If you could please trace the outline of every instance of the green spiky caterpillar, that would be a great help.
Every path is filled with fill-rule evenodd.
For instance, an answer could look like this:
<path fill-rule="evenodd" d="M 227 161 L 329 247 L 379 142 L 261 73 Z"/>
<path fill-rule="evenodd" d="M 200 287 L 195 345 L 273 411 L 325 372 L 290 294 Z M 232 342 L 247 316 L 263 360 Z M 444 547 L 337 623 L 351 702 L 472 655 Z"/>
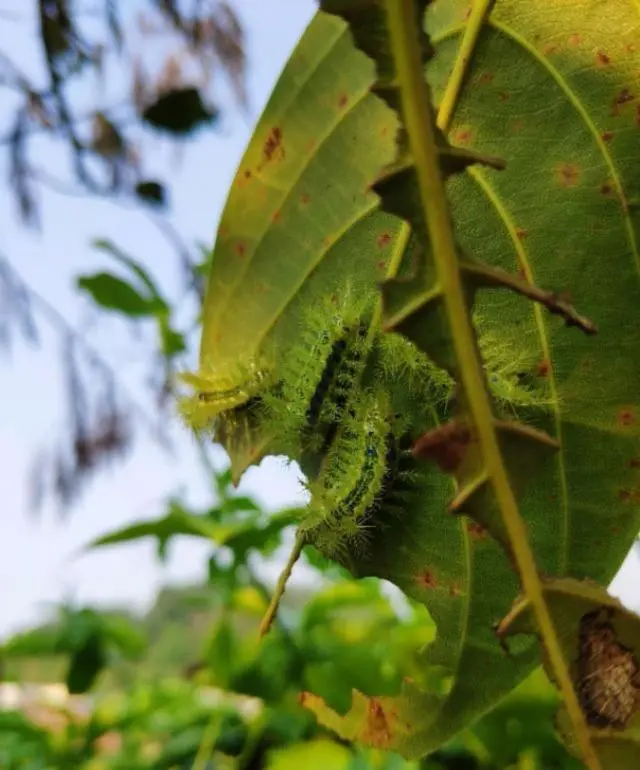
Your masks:
<path fill-rule="evenodd" d="M 304 525 L 320 550 L 335 557 L 346 547 L 359 546 L 366 538 L 366 529 L 368 520 L 382 491 L 388 469 L 387 462 L 388 425 L 379 403 L 371 393 L 362 403 L 358 412 L 352 412 L 343 422 L 324 459 L 319 476 L 309 483 L 311 501 Z"/>
<path fill-rule="evenodd" d="M 178 375 L 179 379 L 192 389 L 192 394 L 180 398 L 179 409 L 186 422 L 196 431 L 210 427 L 217 416 L 230 412 L 246 403 L 262 389 L 266 380 L 266 367 L 258 365 L 256 361 L 245 363 L 238 363 L 220 370 L 208 368 L 197 374 L 185 372 Z"/>
<path fill-rule="evenodd" d="M 348 287 L 343 293 L 325 299 L 318 308 L 312 308 L 306 313 L 297 338 L 285 352 L 278 356 L 277 379 L 274 386 L 263 393 L 264 421 L 278 437 L 277 445 L 280 450 L 297 459 L 300 454 L 322 452 L 330 442 L 331 428 L 339 423 L 343 409 L 357 389 L 357 385 L 370 353 L 370 326 L 373 304 L 371 296 L 357 299 Z"/>

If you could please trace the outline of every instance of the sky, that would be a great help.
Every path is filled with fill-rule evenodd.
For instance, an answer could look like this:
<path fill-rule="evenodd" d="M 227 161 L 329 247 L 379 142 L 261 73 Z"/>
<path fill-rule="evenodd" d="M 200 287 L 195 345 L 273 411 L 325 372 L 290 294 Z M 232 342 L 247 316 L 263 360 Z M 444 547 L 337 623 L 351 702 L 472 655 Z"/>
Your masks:
<path fill-rule="evenodd" d="M 157 565 L 152 544 L 129 545 L 78 557 L 78 550 L 94 537 L 138 519 L 161 515 L 168 495 L 183 493 L 196 505 L 210 499 L 190 436 L 177 422 L 169 427 L 175 443 L 172 455 L 159 448 L 141 424 L 133 455 L 97 477 L 64 522 L 48 508 L 36 519 L 29 511 L 27 478 L 38 451 L 60 433 L 66 420 L 57 336 L 41 322 L 41 344 L 37 348 L 16 342 L 9 357 L 0 361 L 0 493 L 2 525 L 0 540 L 0 638 L 40 619 L 55 604 L 68 597 L 80 603 L 128 604 L 142 609 L 149 605 L 161 585 L 204 579 L 206 548 L 185 541 L 172 548 L 167 566 Z M 122 323 L 97 319 L 74 289 L 74 275 L 108 268 L 105 258 L 89 246 L 95 237 L 108 237 L 151 268 L 170 295 L 178 283 L 173 253 L 151 223 L 137 211 L 86 196 L 73 198 L 46 189 L 41 196 L 42 233 L 30 232 L 18 222 L 12 200 L 5 194 L 0 210 L 0 254 L 18 268 L 28 284 L 60 310 L 73 326 L 87 333 L 138 403 L 151 412 L 154 405 L 145 406 L 136 343 Z M 256 121 L 284 65 L 315 9 L 312 0 L 233 0 L 247 31 L 249 113 L 228 109 L 219 131 L 207 132 L 178 154 L 161 141 L 148 143 L 145 159 L 150 169 L 172 177 L 172 221 L 185 238 L 211 245 L 229 186 Z M 297 474 L 278 460 L 271 459 L 246 474 L 240 490 L 251 493 L 270 510 L 298 502 L 303 498 Z M 42 67 L 35 53 L 24 0 L 4 1 L 2 10 L 20 9 L 28 21 L 19 25 L 0 22 L 0 49 L 13 56 L 27 72 L 37 77 Z M 110 105 L 122 82 L 116 79 L 100 87 L 86 87 L 74 96 L 89 111 Z M 632 606 L 640 604 L 634 587 L 640 572 L 636 555 L 630 555 L 612 589 Z M 38 151 L 47 168 L 65 167 L 58 147 L 42 142 Z M 230 92 L 221 83 L 219 95 L 223 105 L 230 103 Z M 6 105 L 0 108 L 2 135 L 8 113 Z M 225 465 L 223 452 L 216 452 L 216 464 Z M 7 174 L 3 159 L 0 174 Z"/>

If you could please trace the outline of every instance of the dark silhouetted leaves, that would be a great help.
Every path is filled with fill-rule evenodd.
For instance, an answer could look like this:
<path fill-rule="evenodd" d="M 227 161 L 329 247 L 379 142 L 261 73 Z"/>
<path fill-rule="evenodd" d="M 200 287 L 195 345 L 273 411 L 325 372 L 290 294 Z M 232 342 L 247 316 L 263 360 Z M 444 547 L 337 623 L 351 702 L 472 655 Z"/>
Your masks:
<path fill-rule="evenodd" d="M 183 135 L 188 134 L 202 124 L 215 120 L 218 114 L 216 110 L 211 110 L 205 106 L 198 90 L 192 87 L 185 87 L 172 90 L 160 95 L 154 103 L 146 107 L 142 116 L 144 120 L 155 128 L 176 135 Z"/>
<path fill-rule="evenodd" d="M 161 207 L 167 205 L 167 192 L 165 186 L 158 182 L 151 180 L 146 180 L 138 183 L 135 188 L 135 192 L 138 198 L 149 204 Z"/>

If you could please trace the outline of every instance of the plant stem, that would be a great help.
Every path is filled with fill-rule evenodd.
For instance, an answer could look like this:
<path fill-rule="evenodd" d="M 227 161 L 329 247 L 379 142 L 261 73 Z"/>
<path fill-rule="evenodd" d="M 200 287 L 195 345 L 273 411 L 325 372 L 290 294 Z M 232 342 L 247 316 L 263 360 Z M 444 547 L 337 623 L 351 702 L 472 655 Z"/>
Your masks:
<path fill-rule="evenodd" d="M 296 563 L 300 557 L 303 548 L 306 543 L 306 537 L 304 533 L 299 530 L 296 534 L 295 542 L 289 557 L 278 579 L 271 602 L 260 625 L 259 632 L 260 638 L 264 637 L 269 631 L 275 619 L 289 579 Z"/>
<path fill-rule="evenodd" d="M 542 585 L 523 521 L 503 462 L 490 401 L 469 312 L 444 184 L 440 171 L 429 88 L 424 77 L 420 46 L 415 23 L 415 0 L 386 0 L 391 45 L 395 59 L 402 100 L 404 122 L 414 159 L 421 201 L 432 245 L 432 252 L 459 369 L 459 376 L 476 429 L 485 468 L 501 512 L 523 588 L 533 608 L 541 638 L 574 729 L 576 741 L 589 770 L 603 770 L 590 739 L 588 728 L 571 680 L 554 625 L 543 595 Z"/>

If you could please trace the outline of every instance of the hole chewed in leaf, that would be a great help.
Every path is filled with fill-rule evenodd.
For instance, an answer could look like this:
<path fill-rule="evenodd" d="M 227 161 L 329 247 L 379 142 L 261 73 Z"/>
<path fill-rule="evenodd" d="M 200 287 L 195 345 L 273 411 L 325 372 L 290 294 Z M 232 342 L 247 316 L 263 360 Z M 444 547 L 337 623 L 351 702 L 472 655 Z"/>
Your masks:
<path fill-rule="evenodd" d="M 578 664 L 578 691 L 582 707 L 589 724 L 599 728 L 611 727 L 620 729 L 624 728 L 637 709 L 639 688 L 638 673 L 638 663 L 633 653 L 618 642 L 613 628 L 606 618 L 607 612 L 595 611 L 585 615 L 580 622 L 580 640 Z"/>

